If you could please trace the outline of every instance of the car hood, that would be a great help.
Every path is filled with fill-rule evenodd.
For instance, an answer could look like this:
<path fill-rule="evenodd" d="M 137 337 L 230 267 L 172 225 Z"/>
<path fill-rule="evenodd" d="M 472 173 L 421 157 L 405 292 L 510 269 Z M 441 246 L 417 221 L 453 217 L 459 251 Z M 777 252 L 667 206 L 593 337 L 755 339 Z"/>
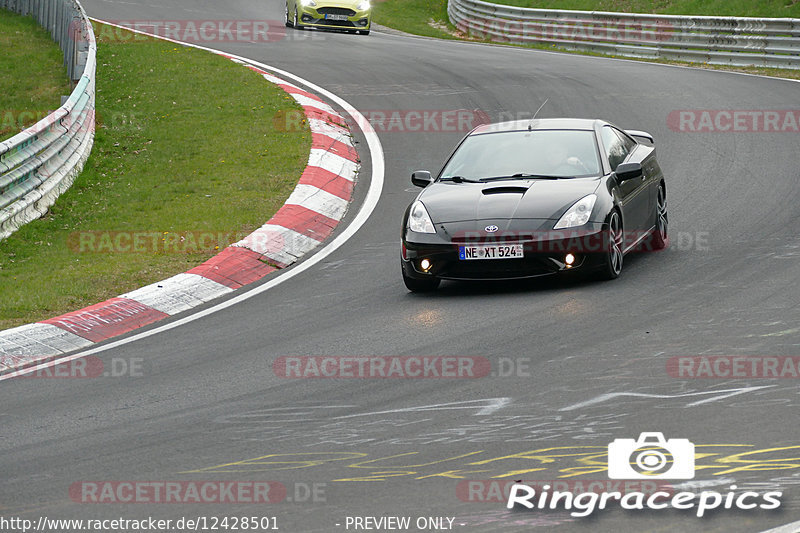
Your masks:
<path fill-rule="evenodd" d="M 508 229 L 512 220 L 527 219 L 556 220 L 579 199 L 596 191 L 600 182 L 600 178 L 575 178 L 554 180 L 526 180 L 500 181 L 485 183 L 471 183 L 437 182 L 424 189 L 419 198 L 426 207 L 435 224 L 444 224 L 456 222 L 507 221 L 500 229 Z"/>

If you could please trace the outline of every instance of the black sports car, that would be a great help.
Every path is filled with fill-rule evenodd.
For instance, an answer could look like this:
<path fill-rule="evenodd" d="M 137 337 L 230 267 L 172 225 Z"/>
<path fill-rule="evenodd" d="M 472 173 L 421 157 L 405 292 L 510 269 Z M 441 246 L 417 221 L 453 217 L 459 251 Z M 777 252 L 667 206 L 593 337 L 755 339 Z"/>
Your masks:
<path fill-rule="evenodd" d="M 401 273 L 410 291 L 436 290 L 441 280 L 512 279 L 578 271 L 591 272 L 604 279 L 615 279 L 622 270 L 624 255 L 633 250 L 666 248 L 668 223 L 665 180 L 656 158 L 652 135 L 638 131 L 624 131 L 603 120 L 573 119 L 539 119 L 478 126 L 459 143 L 435 180 L 427 170 L 412 173 L 412 183 L 424 189 L 406 211 L 403 221 Z"/>

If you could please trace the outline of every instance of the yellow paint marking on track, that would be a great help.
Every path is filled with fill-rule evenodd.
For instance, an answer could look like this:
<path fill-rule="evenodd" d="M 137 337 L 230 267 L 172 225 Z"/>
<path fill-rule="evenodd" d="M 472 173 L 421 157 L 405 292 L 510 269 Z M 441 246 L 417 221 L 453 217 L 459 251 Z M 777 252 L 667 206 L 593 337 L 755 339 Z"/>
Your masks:
<path fill-rule="evenodd" d="M 492 479 L 510 479 L 534 472 L 551 472 L 555 478 L 564 479 L 607 472 L 607 454 L 605 446 L 562 446 L 523 451 L 499 456 L 491 456 L 483 450 L 448 456 L 430 457 L 433 452 L 429 449 L 375 457 L 367 452 L 314 452 L 278 453 L 187 471 L 179 473 L 240 473 L 274 471 L 301 470 L 323 466 L 334 467 L 335 473 L 330 474 L 333 482 L 381 482 L 400 477 L 412 478 L 418 480 L 434 478 L 467 479 L 470 474 L 485 474 Z M 756 449 L 750 444 L 697 444 L 695 456 L 695 468 L 699 471 L 706 470 L 711 476 L 721 476 L 739 472 L 770 471 L 800 469 L 800 445 Z M 493 465 L 487 469 L 472 469 L 484 465 Z M 467 458 L 478 459 L 483 453 L 485 458 L 468 462 Z M 434 468 L 444 463 L 449 463 L 446 468 Z M 399 458 L 409 458 L 405 462 Z"/>

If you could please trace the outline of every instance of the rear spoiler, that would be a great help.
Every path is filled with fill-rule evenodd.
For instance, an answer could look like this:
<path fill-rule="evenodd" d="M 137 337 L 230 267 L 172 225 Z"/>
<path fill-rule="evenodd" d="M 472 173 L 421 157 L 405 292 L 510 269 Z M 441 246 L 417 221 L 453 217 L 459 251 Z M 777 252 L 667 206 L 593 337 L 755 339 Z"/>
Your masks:
<path fill-rule="evenodd" d="M 652 144 L 654 144 L 654 139 L 652 135 L 646 132 L 637 130 L 625 130 L 625 134 L 626 133 L 634 138 L 643 139 L 647 141 Z"/>

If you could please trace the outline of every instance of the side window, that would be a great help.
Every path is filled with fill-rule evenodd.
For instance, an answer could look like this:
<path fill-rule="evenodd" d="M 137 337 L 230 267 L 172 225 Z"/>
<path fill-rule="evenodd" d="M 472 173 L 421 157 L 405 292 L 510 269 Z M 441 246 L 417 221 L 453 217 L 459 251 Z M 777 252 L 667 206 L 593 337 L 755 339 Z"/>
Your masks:
<path fill-rule="evenodd" d="M 605 126 L 602 130 L 602 139 L 612 171 L 616 169 L 617 166 L 625 160 L 630 151 L 621 138 L 611 127 Z"/>
<path fill-rule="evenodd" d="M 631 137 L 624 133 L 619 131 L 615 130 L 615 133 L 620 137 L 628 152 L 629 153 L 633 151 L 637 143 Z"/>

